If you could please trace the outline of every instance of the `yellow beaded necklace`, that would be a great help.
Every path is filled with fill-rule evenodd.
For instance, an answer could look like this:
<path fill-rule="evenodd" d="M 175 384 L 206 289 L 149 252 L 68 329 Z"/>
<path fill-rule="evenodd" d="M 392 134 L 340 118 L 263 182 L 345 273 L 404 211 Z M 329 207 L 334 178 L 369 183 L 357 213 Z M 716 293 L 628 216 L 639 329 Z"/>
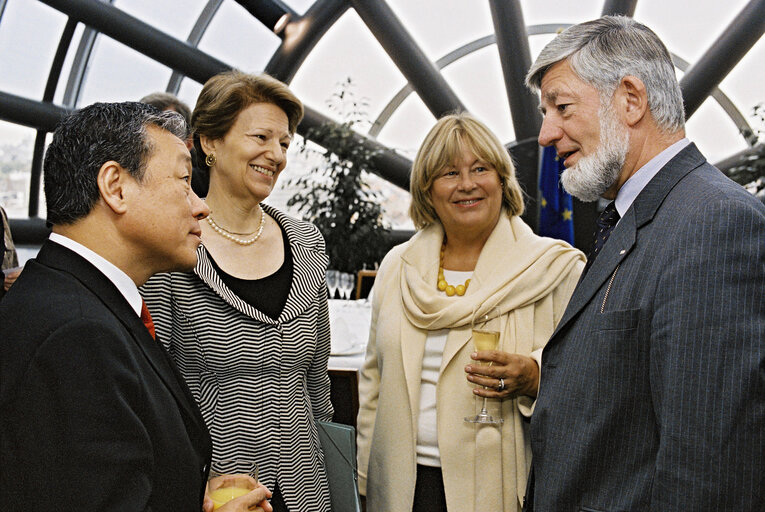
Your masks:
<path fill-rule="evenodd" d="M 455 286 L 448 284 L 445 278 L 443 266 L 446 241 L 444 239 L 440 252 L 439 266 L 437 284 L 437 290 L 447 293 L 445 294 L 450 297 L 455 295 L 462 296 L 465 294 L 471 279 L 467 279 L 464 284 L 462 284 Z"/>

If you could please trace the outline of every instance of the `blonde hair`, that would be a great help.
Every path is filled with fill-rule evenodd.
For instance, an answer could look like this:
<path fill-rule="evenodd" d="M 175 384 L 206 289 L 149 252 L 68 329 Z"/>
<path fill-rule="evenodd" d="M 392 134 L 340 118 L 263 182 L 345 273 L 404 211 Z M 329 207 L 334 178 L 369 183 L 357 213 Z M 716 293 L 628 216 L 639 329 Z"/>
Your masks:
<path fill-rule="evenodd" d="M 200 167 L 206 168 L 205 156 L 198 136 L 203 135 L 212 139 L 219 139 L 225 136 L 234 124 L 240 112 L 255 103 L 269 103 L 275 105 L 285 112 L 288 119 L 289 133 L 294 134 L 305 112 L 301 102 L 284 83 L 266 74 L 249 74 L 236 70 L 231 70 L 213 76 L 204 84 L 191 117 L 191 123 L 194 135 L 194 145 L 200 158 L 198 162 Z"/>
<path fill-rule="evenodd" d="M 524 209 L 523 194 L 515 174 L 515 168 L 507 150 L 492 131 L 485 125 L 468 113 L 459 113 L 445 116 L 438 121 L 426 136 L 414 160 L 410 180 L 411 204 L 409 210 L 409 214 L 416 228 L 421 229 L 439 220 L 432 202 L 430 191 L 434 181 L 440 171 L 454 162 L 464 149 L 470 149 L 473 153 L 496 169 L 502 186 L 502 203 L 510 217 L 523 214 Z"/>

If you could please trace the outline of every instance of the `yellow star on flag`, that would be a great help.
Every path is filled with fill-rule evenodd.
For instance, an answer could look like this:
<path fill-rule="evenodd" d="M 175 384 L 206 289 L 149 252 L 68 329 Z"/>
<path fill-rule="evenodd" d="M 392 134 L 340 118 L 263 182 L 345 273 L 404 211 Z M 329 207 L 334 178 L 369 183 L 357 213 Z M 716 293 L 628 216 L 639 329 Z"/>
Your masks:
<path fill-rule="evenodd" d="M 542 196 L 541 203 L 542 208 L 546 207 L 547 206 L 547 202 L 545 198 L 543 197 Z"/>
<path fill-rule="evenodd" d="M 566 209 L 561 213 L 563 220 L 566 220 L 564 221 L 572 220 L 572 214 L 573 214 L 572 210 Z"/>

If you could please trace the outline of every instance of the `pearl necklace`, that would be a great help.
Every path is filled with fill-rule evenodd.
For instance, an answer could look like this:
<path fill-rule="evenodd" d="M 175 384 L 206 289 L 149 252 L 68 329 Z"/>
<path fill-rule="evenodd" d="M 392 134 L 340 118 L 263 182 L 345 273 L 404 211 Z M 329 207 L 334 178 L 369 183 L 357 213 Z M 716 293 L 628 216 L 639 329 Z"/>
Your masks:
<path fill-rule="evenodd" d="M 443 266 L 445 247 L 445 240 L 441 247 L 440 254 L 437 287 L 438 290 L 446 293 L 446 295 L 450 297 L 455 295 L 462 296 L 465 294 L 471 279 L 467 279 L 464 284 L 462 284 L 455 286 L 448 284 L 445 278 Z"/>
<path fill-rule="evenodd" d="M 223 237 L 240 245 L 247 246 L 252 244 L 259 239 L 263 231 L 265 223 L 265 213 L 260 205 L 258 205 L 261 215 L 261 219 L 259 227 L 252 238 L 248 239 L 238 238 L 235 233 L 228 231 L 216 224 L 211 215 L 209 215 L 206 219 L 208 223 L 213 229 L 216 232 Z"/>

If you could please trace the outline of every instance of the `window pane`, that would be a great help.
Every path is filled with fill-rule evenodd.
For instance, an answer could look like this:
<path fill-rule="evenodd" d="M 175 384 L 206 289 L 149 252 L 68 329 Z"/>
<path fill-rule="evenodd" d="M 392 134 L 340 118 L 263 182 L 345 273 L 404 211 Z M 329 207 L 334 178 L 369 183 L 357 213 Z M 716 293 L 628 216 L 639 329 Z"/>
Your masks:
<path fill-rule="evenodd" d="M 6 3 L 0 28 L 0 90 L 9 93 L 34 99 L 40 99 L 43 95 L 53 58 L 60 39 L 63 28 L 66 23 L 66 16 L 40 2 L 20 1 L 11 1 Z"/>
<path fill-rule="evenodd" d="M 162 31 L 182 41 L 186 41 L 199 15 L 206 4 L 208 0 L 116 0 L 114 5 L 125 12 Z"/>
<path fill-rule="evenodd" d="M 148 93 L 165 90 L 171 74 L 172 70 L 161 64 L 99 33 L 96 40 L 91 60 L 77 107 L 91 104 L 97 101 L 137 101 Z"/>
<path fill-rule="evenodd" d="M 281 41 L 278 36 L 269 30 L 240 5 L 235 2 L 230 1 L 223 3 L 217 12 L 200 42 L 199 48 L 214 57 L 231 66 L 247 72 L 262 71 L 279 45 Z"/>
<path fill-rule="evenodd" d="M 191 110 L 193 111 L 197 99 L 202 88 L 202 84 L 188 78 L 184 78 L 181 83 L 177 96 L 188 105 Z"/>
<path fill-rule="evenodd" d="M 27 218 L 28 214 L 30 173 L 34 141 L 36 134 L 36 130 L 5 122 L 0 120 L 0 204 L 4 207 L 9 217 L 20 218 Z"/>

